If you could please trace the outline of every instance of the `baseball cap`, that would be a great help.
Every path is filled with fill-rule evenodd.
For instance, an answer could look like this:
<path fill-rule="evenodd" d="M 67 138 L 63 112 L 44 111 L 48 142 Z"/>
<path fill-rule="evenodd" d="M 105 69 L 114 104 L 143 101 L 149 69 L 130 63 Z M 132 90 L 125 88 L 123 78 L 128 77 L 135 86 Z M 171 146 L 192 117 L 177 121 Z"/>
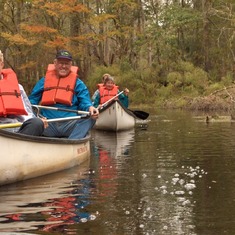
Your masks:
<path fill-rule="evenodd" d="M 56 55 L 56 59 L 65 59 L 72 60 L 72 56 L 69 51 L 65 50 L 61 50 L 59 51 L 58 51 Z"/>

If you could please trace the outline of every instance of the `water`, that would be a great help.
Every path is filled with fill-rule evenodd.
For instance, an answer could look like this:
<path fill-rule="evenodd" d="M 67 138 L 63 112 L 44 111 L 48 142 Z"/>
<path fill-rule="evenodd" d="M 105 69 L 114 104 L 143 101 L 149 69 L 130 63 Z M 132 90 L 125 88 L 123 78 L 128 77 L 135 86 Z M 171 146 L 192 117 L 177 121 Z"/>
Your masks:
<path fill-rule="evenodd" d="M 140 122 L 134 130 L 117 134 L 93 130 L 91 144 L 92 153 L 90 161 L 78 167 L 54 174 L 10 185 L 0 187 L 0 234 L 13 234 L 17 232 L 24 234 L 97 234 L 108 235 L 161 234 L 165 235 L 178 234 L 206 235 L 235 234 L 235 124 L 224 120 L 207 124 L 204 119 L 191 113 L 180 111 L 156 111 L 155 115 L 151 114 L 147 123 Z"/>

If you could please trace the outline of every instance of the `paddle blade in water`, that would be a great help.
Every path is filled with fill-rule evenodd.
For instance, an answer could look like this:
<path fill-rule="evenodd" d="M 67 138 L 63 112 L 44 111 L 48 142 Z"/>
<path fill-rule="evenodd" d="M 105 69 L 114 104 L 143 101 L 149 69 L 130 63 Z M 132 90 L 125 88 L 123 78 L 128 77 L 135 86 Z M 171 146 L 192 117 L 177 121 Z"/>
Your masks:
<path fill-rule="evenodd" d="M 149 114 L 149 113 L 143 111 L 137 110 L 129 110 L 134 113 L 137 118 L 144 120 L 148 118 Z"/>

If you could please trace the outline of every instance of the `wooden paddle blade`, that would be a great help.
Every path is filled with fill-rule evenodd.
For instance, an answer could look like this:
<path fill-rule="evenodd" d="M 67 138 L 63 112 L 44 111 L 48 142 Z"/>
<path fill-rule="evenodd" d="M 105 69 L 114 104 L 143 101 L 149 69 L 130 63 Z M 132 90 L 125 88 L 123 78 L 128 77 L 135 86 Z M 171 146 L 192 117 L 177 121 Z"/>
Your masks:
<path fill-rule="evenodd" d="M 147 119 L 149 117 L 149 113 L 143 111 L 137 110 L 131 110 L 129 111 L 133 112 L 136 117 L 143 120 Z"/>

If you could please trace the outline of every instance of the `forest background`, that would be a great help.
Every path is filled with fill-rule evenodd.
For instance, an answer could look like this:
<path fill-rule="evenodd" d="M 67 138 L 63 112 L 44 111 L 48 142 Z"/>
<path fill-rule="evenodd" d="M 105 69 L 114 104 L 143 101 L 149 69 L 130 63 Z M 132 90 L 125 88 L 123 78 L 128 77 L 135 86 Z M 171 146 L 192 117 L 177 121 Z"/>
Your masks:
<path fill-rule="evenodd" d="M 56 51 L 60 49 L 67 49 L 73 54 L 74 64 L 80 68 L 79 76 L 87 85 L 92 95 L 96 88 L 96 84 L 100 82 L 103 73 L 110 73 L 115 79 L 121 90 L 127 87 L 129 88 L 131 105 L 150 105 L 154 107 L 201 109 L 211 110 L 216 109 L 227 110 L 233 108 L 235 93 L 234 89 L 235 67 L 235 4 L 233 0 L 98 0 L 91 1 L 87 0 L 0 0 L 0 48 L 5 56 L 5 67 L 11 67 L 17 74 L 20 82 L 29 94 L 35 84 L 45 73 L 48 64 L 53 62 Z"/>

